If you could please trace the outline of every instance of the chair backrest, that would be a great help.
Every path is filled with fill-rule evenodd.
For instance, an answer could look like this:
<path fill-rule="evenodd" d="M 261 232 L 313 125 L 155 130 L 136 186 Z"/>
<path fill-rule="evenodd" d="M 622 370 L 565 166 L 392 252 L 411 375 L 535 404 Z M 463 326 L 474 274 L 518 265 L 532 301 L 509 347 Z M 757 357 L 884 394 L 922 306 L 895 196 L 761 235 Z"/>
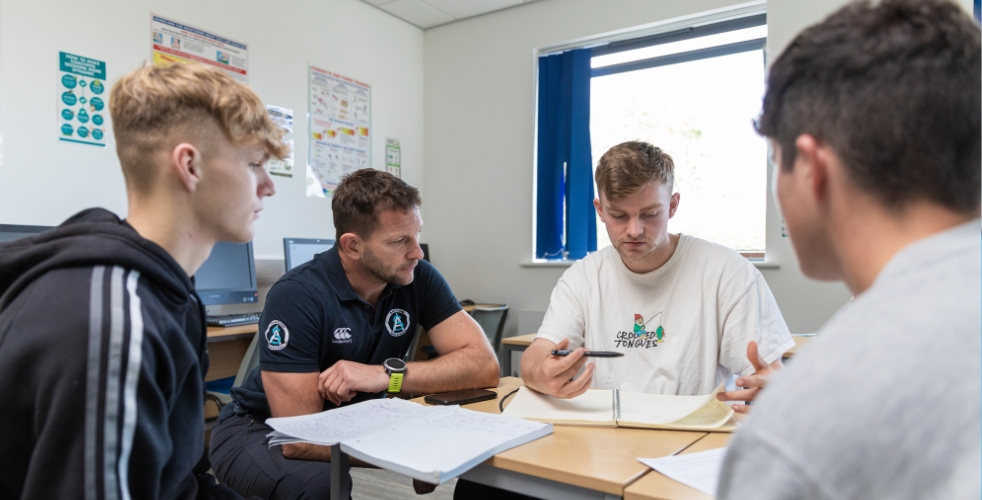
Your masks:
<path fill-rule="evenodd" d="M 475 307 L 471 312 L 472 316 L 477 322 L 480 325 L 496 353 L 500 346 L 502 334 L 509 306 L 503 305 L 495 307 Z"/>
<path fill-rule="evenodd" d="M 257 332 L 245 353 L 234 381 L 233 387 L 239 387 L 244 383 L 245 379 L 259 364 L 259 358 L 260 352 L 258 348 L 257 348 L 261 334 Z"/>
<path fill-rule="evenodd" d="M 402 359 L 407 362 L 412 361 L 414 357 L 418 347 L 419 338 L 421 337 L 422 327 L 417 325 L 417 327 L 413 339 L 408 348 Z"/>

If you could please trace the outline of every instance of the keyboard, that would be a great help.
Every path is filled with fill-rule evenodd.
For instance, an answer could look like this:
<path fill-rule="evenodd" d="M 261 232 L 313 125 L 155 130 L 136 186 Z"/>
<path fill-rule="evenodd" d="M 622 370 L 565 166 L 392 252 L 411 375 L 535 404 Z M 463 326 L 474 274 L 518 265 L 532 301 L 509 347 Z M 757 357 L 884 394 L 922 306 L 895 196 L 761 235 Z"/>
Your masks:
<path fill-rule="evenodd" d="M 217 316 L 207 316 L 207 325 L 212 326 L 229 327 L 250 324 L 256 324 L 259 322 L 262 313 L 258 312 L 256 313 L 240 314 L 236 314 Z"/>

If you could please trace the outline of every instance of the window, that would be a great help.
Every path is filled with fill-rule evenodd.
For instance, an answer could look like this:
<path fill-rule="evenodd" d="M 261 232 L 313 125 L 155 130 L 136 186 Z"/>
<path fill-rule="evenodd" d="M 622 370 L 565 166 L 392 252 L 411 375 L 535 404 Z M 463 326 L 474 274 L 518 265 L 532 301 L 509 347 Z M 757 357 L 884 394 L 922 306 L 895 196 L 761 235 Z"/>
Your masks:
<path fill-rule="evenodd" d="M 615 42 L 563 54 L 589 58 L 588 102 L 577 102 L 575 92 L 563 90 L 566 101 L 552 106 L 569 106 L 574 117 L 576 106 L 589 108 L 590 174 L 604 151 L 623 141 L 638 140 L 649 142 L 669 153 L 675 161 L 675 191 L 681 193 L 680 209 L 669 223 L 670 232 L 687 234 L 728 246 L 755 260 L 764 258 L 767 185 L 767 142 L 753 131 L 752 121 L 758 113 L 765 88 L 764 46 L 767 34 L 766 15 L 748 17 Z M 585 197 L 566 195 L 577 181 L 575 156 L 567 154 L 565 162 L 560 157 L 552 168 L 561 185 L 553 197 L 561 204 L 554 209 L 565 228 L 559 237 L 554 237 L 569 259 L 580 257 L 568 243 L 582 220 L 571 226 L 569 219 Z M 538 237 L 542 232 L 543 126 L 543 85 L 548 81 L 541 77 L 546 56 L 540 58 L 538 194 L 537 213 Z M 602 223 L 597 216 L 595 229 L 596 241 L 587 245 L 589 251 L 610 245 Z M 571 136 L 562 144 L 569 150 L 588 133 L 581 131 L 577 141 L 576 123 L 573 119 Z M 537 238 L 536 256 L 542 259 L 541 238 Z M 556 255 L 554 242 L 546 258 Z"/>
<path fill-rule="evenodd" d="M 642 140 L 653 144 L 670 154 L 675 162 L 675 190 L 681 194 L 680 208 L 668 225 L 672 233 L 680 232 L 722 244 L 756 258 L 764 258 L 767 182 L 767 146 L 765 140 L 756 134 L 751 124 L 759 110 L 765 84 L 764 42 L 767 28 L 761 16 L 747 21 L 758 25 L 746 27 L 736 24 L 737 29 L 700 36 L 690 30 L 649 40 L 652 45 L 638 47 L 644 40 L 593 51 L 590 105 L 590 131 L 594 166 L 603 153 L 612 146 L 628 140 Z M 597 233 L 597 249 L 611 244 L 601 228 Z M 735 27 L 718 25 L 710 28 L 722 29 Z"/>

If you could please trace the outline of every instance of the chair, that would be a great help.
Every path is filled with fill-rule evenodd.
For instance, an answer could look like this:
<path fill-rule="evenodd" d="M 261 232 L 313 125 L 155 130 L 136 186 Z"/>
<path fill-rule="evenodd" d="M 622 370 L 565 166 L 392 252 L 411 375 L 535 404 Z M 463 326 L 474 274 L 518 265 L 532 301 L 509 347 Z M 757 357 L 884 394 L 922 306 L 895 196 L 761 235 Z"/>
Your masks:
<path fill-rule="evenodd" d="M 505 305 L 490 307 L 480 306 L 474 308 L 470 313 L 475 320 L 481 327 L 492 346 L 500 362 L 501 356 L 499 352 L 500 348 L 502 335 L 509 307 Z"/>
<path fill-rule="evenodd" d="M 257 347 L 259 342 L 260 333 L 257 331 L 245 353 L 233 383 L 232 387 L 239 387 L 244 383 L 245 379 L 259 364 L 259 356 L 260 352 Z M 212 391 L 207 391 L 206 397 L 217 404 L 219 411 L 232 400 L 230 394 Z"/>

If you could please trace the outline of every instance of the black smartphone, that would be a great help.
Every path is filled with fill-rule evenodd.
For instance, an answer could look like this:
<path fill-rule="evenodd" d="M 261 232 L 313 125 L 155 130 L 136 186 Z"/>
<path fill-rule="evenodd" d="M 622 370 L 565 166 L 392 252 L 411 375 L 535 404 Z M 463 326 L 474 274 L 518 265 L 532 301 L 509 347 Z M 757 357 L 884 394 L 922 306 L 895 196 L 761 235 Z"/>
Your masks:
<path fill-rule="evenodd" d="M 464 390 L 453 391 L 429 395 L 424 397 L 424 401 L 433 405 L 464 405 L 494 399 L 498 396 L 494 391 L 483 389 L 466 389 Z"/>

